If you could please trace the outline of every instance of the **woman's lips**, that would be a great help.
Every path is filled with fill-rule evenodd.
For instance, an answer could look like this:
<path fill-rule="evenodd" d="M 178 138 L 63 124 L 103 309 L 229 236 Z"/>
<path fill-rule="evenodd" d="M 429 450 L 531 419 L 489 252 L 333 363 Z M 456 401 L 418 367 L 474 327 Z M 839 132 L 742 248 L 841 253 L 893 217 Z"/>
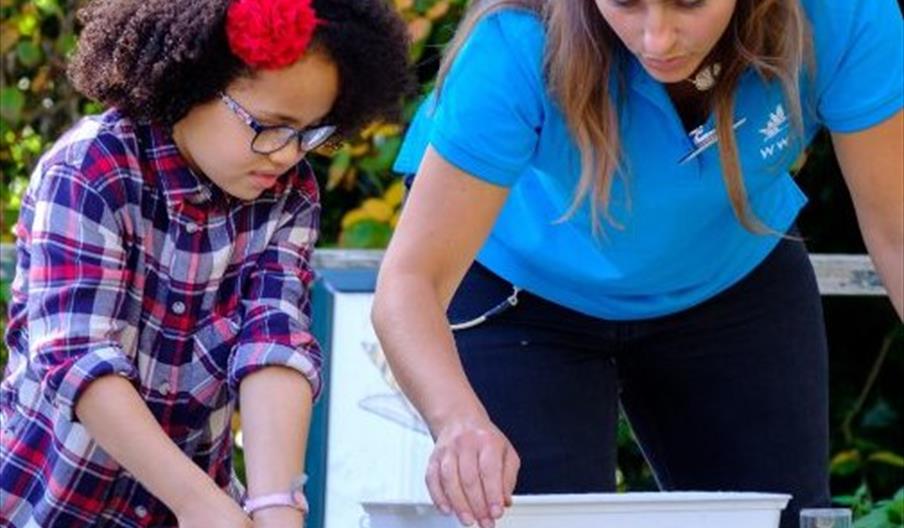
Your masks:
<path fill-rule="evenodd" d="M 642 57 L 641 60 L 647 68 L 658 72 L 667 73 L 675 73 L 683 69 L 686 65 L 687 61 L 687 57 L 675 57 L 666 59 L 662 59 L 647 57 Z"/>

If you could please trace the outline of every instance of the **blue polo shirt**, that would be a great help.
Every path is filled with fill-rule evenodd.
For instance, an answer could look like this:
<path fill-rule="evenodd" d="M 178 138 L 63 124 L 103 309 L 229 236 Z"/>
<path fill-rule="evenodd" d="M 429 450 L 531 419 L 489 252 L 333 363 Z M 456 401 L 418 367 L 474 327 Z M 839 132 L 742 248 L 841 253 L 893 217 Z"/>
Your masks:
<path fill-rule="evenodd" d="M 625 162 L 612 187 L 610 211 L 617 227 L 603 221 L 604 234 L 594 236 L 587 203 L 564 221 L 580 174 L 580 156 L 561 112 L 545 86 L 542 67 L 545 33 L 541 20 L 526 11 L 508 10 L 488 16 L 478 24 L 455 60 L 438 102 L 430 97 L 414 119 L 396 163 L 397 172 L 414 173 L 428 143 L 446 160 L 475 177 L 510 189 L 510 194 L 477 260 L 503 278 L 544 298 L 592 316 L 617 320 L 642 319 L 673 313 L 694 306 L 728 288 L 756 267 L 781 239 L 775 234 L 754 234 L 744 228 L 733 213 L 721 172 L 716 144 L 683 163 L 679 162 L 705 142 L 714 125 L 712 117 L 699 129 L 688 135 L 663 85 L 652 79 L 632 56 L 625 61 L 627 89 L 620 111 L 620 134 Z M 734 119 L 740 158 L 750 205 L 757 217 L 778 234 L 787 230 L 807 200 L 789 174 L 790 167 L 821 126 L 837 132 L 853 132 L 875 125 L 895 114 L 904 105 L 904 57 L 901 14 L 895 0 L 802 0 L 813 32 L 816 70 L 802 80 L 803 138 L 797 136 L 779 83 L 766 83 L 752 71 L 743 76 L 738 87 Z"/>

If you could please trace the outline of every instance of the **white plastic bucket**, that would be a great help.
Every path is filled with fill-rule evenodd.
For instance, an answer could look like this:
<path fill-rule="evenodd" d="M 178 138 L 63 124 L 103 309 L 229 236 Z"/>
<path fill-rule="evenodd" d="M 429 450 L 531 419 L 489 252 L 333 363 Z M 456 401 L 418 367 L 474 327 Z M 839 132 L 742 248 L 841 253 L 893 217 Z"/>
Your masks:
<path fill-rule="evenodd" d="M 780 513 L 790 499 L 790 495 L 743 492 L 640 492 L 642 493 L 533 495 L 517 496 L 503 518 L 495 524 L 498 528 L 778 528 Z M 395 501 L 374 501 L 361 503 L 370 518 L 361 520 L 364 528 L 460 528 L 455 516 L 445 516 L 430 504 Z"/>

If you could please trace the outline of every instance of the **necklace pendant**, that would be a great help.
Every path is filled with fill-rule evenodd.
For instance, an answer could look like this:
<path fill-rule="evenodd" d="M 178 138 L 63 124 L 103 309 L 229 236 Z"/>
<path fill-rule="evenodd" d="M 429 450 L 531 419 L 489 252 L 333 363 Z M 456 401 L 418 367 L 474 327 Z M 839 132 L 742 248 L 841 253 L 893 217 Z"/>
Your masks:
<path fill-rule="evenodd" d="M 717 63 L 710 66 L 708 66 L 699 71 L 693 79 L 688 79 L 688 81 L 692 83 L 698 91 L 708 91 L 714 87 L 719 74 L 721 70 L 721 65 Z"/>

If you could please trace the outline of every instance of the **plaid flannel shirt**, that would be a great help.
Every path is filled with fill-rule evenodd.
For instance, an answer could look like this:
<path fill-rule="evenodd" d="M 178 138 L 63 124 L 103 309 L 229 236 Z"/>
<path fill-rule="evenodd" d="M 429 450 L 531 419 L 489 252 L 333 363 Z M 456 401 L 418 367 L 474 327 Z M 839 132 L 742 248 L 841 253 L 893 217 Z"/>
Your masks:
<path fill-rule="evenodd" d="M 120 375 L 131 381 L 163 429 L 187 455 L 225 489 L 235 492 L 232 480 L 230 421 L 239 383 L 247 375 L 267 365 L 282 365 L 301 372 L 319 393 L 321 358 L 319 347 L 311 335 L 308 287 L 314 277 L 309 258 L 317 237 L 320 207 L 316 181 L 306 162 L 282 177 L 277 185 L 252 202 L 233 199 L 186 166 L 166 128 L 134 122 L 114 111 L 81 120 L 43 157 L 32 176 L 17 226 L 17 261 L 6 341 L 11 355 L 0 390 L 0 525 L 17 527 L 176 526 L 172 513 L 94 442 L 72 412 L 87 384 L 104 375 Z"/>

